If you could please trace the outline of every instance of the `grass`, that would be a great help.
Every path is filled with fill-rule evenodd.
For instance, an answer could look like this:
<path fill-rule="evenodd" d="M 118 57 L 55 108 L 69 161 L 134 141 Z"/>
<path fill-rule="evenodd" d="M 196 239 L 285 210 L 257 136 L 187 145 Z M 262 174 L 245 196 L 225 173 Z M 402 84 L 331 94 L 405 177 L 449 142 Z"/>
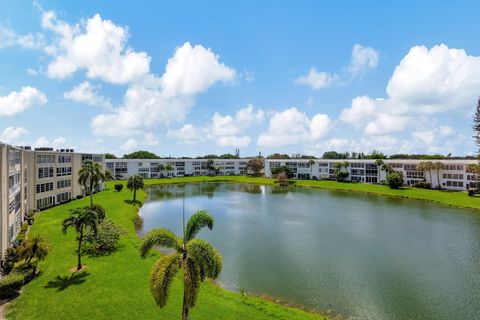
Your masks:
<path fill-rule="evenodd" d="M 377 184 L 355 183 L 345 183 L 328 180 L 295 180 L 294 186 L 299 187 L 307 187 L 334 190 L 363 192 L 381 195 L 408 198 L 431 201 L 445 205 L 480 210 L 480 197 L 469 197 L 466 192 L 428 189 L 412 188 L 391 189 L 387 186 Z M 145 185 L 177 183 L 206 182 L 222 181 L 270 185 L 274 185 L 274 179 L 266 178 L 255 178 L 243 176 L 218 176 L 214 177 L 187 177 L 164 179 L 145 179 Z"/>
<path fill-rule="evenodd" d="M 119 193 L 114 191 L 113 182 L 108 182 L 106 191 L 94 195 L 94 202 L 105 206 L 107 217 L 128 231 L 121 241 L 121 248 L 109 256 L 93 257 L 83 256 L 82 263 L 88 266 L 82 271 L 72 274 L 67 270 L 76 265 L 75 243 L 75 233 L 69 230 L 67 235 L 61 234 L 61 221 L 69 215 L 69 209 L 88 205 L 88 197 L 43 211 L 35 218 L 36 222 L 31 228 L 31 232 L 45 233 L 52 245 L 51 250 L 46 260 L 40 263 L 41 272 L 39 276 L 23 288 L 20 296 L 7 306 L 7 319 L 177 319 L 181 318 L 182 288 L 180 278 L 176 279 L 171 288 L 171 294 L 166 307 L 161 309 L 154 303 L 149 287 L 149 276 L 152 265 L 159 257 L 159 253 L 154 252 L 145 259 L 141 259 L 138 252 L 139 240 L 135 232 L 133 221 L 136 216 L 138 208 L 128 203 L 133 194 L 125 189 Z M 196 307 L 191 310 L 191 319 L 326 319 L 323 316 L 284 306 L 259 298 L 245 296 L 219 288 L 212 283 L 204 283 L 201 287 Z M 142 191 L 137 193 L 139 201 L 145 200 L 146 194 Z"/>

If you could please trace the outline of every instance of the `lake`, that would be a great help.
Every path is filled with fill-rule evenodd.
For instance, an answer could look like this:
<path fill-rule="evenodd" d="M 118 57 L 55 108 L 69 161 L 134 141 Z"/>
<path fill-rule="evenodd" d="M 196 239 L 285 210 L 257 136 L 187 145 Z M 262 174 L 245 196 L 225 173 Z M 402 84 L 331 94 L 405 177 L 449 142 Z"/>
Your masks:
<path fill-rule="evenodd" d="M 480 213 L 421 201 L 349 192 L 320 190 L 305 188 L 285 188 L 233 183 L 201 183 L 183 185 L 153 186 L 146 189 L 149 196 L 140 213 L 144 220 L 142 233 L 155 228 L 167 227 L 181 236 L 183 195 L 187 218 L 199 210 L 208 210 L 215 218 L 215 225 L 212 231 L 205 229 L 197 236 L 211 242 L 223 255 L 224 267 L 217 281 L 222 287 L 238 291 L 242 289 L 257 295 L 267 295 L 283 301 L 358 319 L 480 319 Z"/>

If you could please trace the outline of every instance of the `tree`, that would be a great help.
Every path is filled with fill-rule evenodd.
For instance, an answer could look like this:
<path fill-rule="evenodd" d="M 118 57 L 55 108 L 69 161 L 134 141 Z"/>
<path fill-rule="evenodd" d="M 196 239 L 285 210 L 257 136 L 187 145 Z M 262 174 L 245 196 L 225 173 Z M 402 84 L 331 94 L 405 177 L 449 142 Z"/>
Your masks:
<path fill-rule="evenodd" d="M 432 180 L 432 178 L 431 171 L 433 167 L 433 163 L 430 161 L 421 161 L 417 166 L 417 170 L 422 171 L 428 171 L 429 173 L 430 180 L 430 184 L 433 185 Z"/>
<path fill-rule="evenodd" d="M 473 173 L 475 181 L 475 189 L 478 191 L 480 187 L 479 184 L 480 168 L 480 164 L 468 164 L 466 170 L 467 168 L 467 172 L 472 173 Z"/>
<path fill-rule="evenodd" d="M 256 157 L 249 160 L 246 167 L 248 173 L 249 170 L 254 173 L 252 174 L 255 176 L 260 176 L 262 171 L 264 168 L 264 159 L 260 157 Z"/>
<path fill-rule="evenodd" d="M 212 175 L 212 172 L 215 172 L 214 162 L 213 159 L 209 158 L 207 161 L 207 168 L 209 173 L 207 174 Z"/>
<path fill-rule="evenodd" d="M 381 169 L 387 173 L 388 174 L 394 171 L 392 165 L 388 163 L 384 163 L 381 167 Z"/>
<path fill-rule="evenodd" d="M 86 189 L 88 186 L 90 197 L 90 204 L 93 205 L 93 192 L 106 178 L 105 174 L 102 167 L 100 163 L 94 162 L 90 160 L 86 160 L 83 164 L 83 167 L 79 170 L 79 174 L 78 183 Z"/>
<path fill-rule="evenodd" d="M 41 234 L 30 234 L 27 238 L 22 244 L 20 248 L 20 254 L 27 264 L 30 264 L 32 259 L 34 258 L 38 261 L 44 260 L 48 253 L 50 246 L 49 242 L 45 235 Z"/>
<path fill-rule="evenodd" d="M 197 211 L 189 220 L 186 227 L 183 227 L 183 237 L 178 237 L 171 231 L 167 229 L 154 229 L 142 237 L 140 252 L 141 257 L 145 258 L 150 248 L 158 246 L 173 249 L 175 252 L 163 256 L 156 262 L 152 268 L 150 281 L 151 291 L 155 301 L 162 308 L 166 305 L 170 286 L 175 276 L 182 267 L 183 270 L 183 281 L 184 289 L 182 313 L 182 319 L 187 320 L 189 317 L 189 309 L 195 306 L 200 284 L 205 278 L 209 278 L 213 279 L 217 278 L 222 268 L 222 258 L 219 252 L 210 244 L 206 241 L 195 238 L 202 228 L 207 227 L 211 230 L 214 224 L 214 218 L 206 211 Z"/>
<path fill-rule="evenodd" d="M 108 153 L 105 154 L 105 159 L 117 159 L 117 158 L 114 154 Z"/>
<path fill-rule="evenodd" d="M 399 172 L 392 172 L 388 174 L 386 178 L 387 183 L 391 189 L 399 189 L 402 185 L 403 187 L 403 175 Z"/>
<path fill-rule="evenodd" d="M 346 171 L 350 164 L 348 161 L 343 161 L 345 162 L 338 162 L 334 163 L 333 168 L 334 166 L 334 173 L 338 182 L 344 182 L 347 178 L 349 176 L 349 172 L 347 171 Z M 344 167 L 345 169 L 345 171 L 343 171 L 343 169 Z"/>
<path fill-rule="evenodd" d="M 432 167 L 436 170 L 437 178 L 437 189 L 441 189 L 440 179 L 439 172 L 439 171 L 445 167 L 443 163 L 438 161 L 434 163 L 433 162 Z"/>
<path fill-rule="evenodd" d="M 85 207 L 83 208 L 78 208 L 71 211 L 71 215 L 65 219 L 62 224 L 62 231 L 65 235 L 70 227 L 73 227 L 77 233 L 77 237 L 76 239 L 78 242 L 77 256 L 78 260 L 77 267 L 78 272 L 82 267 L 81 263 L 82 243 L 84 239 L 84 232 L 87 227 L 96 232 L 97 228 L 98 218 L 96 212 L 89 207 Z"/>
<path fill-rule="evenodd" d="M 114 178 L 112 172 L 110 170 L 106 169 L 104 173 L 105 173 L 105 180 L 108 181 L 113 180 Z"/>
<path fill-rule="evenodd" d="M 158 169 L 160 173 L 160 177 L 164 178 L 163 177 L 163 171 L 165 170 L 165 166 L 161 163 L 158 165 Z"/>
<path fill-rule="evenodd" d="M 384 161 L 381 159 L 376 159 L 375 162 L 374 162 L 378 169 L 378 175 L 377 173 L 378 178 L 378 182 L 382 181 L 381 180 L 381 174 L 382 166 L 384 165 Z"/>
<path fill-rule="evenodd" d="M 285 173 L 287 177 L 288 178 L 292 178 L 294 175 L 293 169 L 291 167 L 285 166 L 280 166 L 278 167 L 274 167 L 270 170 L 272 174 L 273 175 L 277 175 L 277 178 L 281 173 Z"/>
<path fill-rule="evenodd" d="M 144 187 L 144 182 L 143 177 L 142 177 L 138 175 L 134 175 L 129 178 L 127 182 L 127 188 L 132 191 L 133 191 L 133 205 L 135 205 L 136 201 L 136 191 L 139 189 L 143 189 Z"/>
<path fill-rule="evenodd" d="M 477 146 L 480 147 L 480 97 L 477 101 L 476 110 L 473 119 L 473 123 L 472 127 L 474 132 L 473 137 Z"/>
<path fill-rule="evenodd" d="M 151 152 L 143 150 L 139 150 L 128 154 L 123 155 L 123 158 L 126 159 L 159 159 L 161 158 L 157 155 Z"/>
<path fill-rule="evenodd" d="M 167 163 L 166 167 L 165 165 L 165 169 L 168 173 L 169 172 L 173 170 L 173 166 L 171 164 Z"/>
<path fill-rule="evenodd" d="M 377 150 L 373 150 L 372 153 L 364 157 L 367 159 L 386 159 L 386 155 Z"/>
<path fill-rule="evenodd" d="M 310 179 L 314 178 L 313 177 L 313 166 L 315 163 L 316 162 L 312 159 L 311 159 L 307 162 L 309 163 L 310 171 Z"/>

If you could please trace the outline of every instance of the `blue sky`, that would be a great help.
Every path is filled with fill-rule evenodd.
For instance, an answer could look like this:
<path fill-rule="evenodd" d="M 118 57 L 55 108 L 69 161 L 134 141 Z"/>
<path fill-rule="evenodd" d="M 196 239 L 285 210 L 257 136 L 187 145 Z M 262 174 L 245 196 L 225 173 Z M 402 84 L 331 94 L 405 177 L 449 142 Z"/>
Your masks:
<path fill-rule="evenodd" d="M 274 152 L 320 154 L 327 150 L 368 152 L 375 149 L 388 153 L 414 153 L 471 154 L 476 151 L 471 136 L 471 118 L 480 90 L 480 46 L 477 14 L 480 4 L 474 1 L 445 2 L 431 1 L 364 2 L 356 1 L 238 1 L 231 3 L 223 1 L 135 1 L 84 1 L 80 3 L 45 1 L 0 1 L 0 141 L 37 146 L 71 147 L 84 151 L 110 152 L 120 155 L 137 149 L 146 149 L 165 156 L 194 156 L 209 153 L 232 153 L 239 147 L 242 155 L 267 154 Z"/>

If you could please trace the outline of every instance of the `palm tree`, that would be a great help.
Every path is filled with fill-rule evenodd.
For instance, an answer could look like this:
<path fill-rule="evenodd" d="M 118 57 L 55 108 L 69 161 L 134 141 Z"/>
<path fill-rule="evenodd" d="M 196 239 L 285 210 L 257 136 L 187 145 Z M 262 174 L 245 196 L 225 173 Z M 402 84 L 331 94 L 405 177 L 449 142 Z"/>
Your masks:
<path fill-rule="evenodd" d="M 78 183 L 84 187 L 84 189 L 89 188 L 90 200 L 90 205 L 93 205 L 93 193 L 94 189 L 98 187 L 106 178 L 105 174 L 102 167 L 100 163 L 94 162 L 90 160 L 86 160 L 83 164 L 83 167 L 79 170 L 79 174 Z"/>
<path fill-rule="evenodd" d="M 313 159 L 311 159 L 308 161 L 310 168 L 310 172 L 311 170 L 310 175 L 310 179 L 312 179 L 313 175 L 313 166 L 315 162 Z"/>
<path fill-rule="evenodd" d="M 172 165 L 168 163 L 165 167 L 165 171 L 166 169 L 167 171 L 168 172 L 173 170 L 173 166 Z"/>
<path fill-rule="evenodd" d="M 417 166 L 417 170 L 422 171 L 429 171 L 430 183 L 431 187 L 433 185 L 432 182 L 431 170 L 433 167 L 433 163 L 430 161 L 421 161 Z"/>
<path fill-rule="evenodd" d="M 215 170 L 214 163 L 213 159 L 208 159 L 207 162 L 207 168 L 209 172 L 209 175 L 211 175 L 211 172 Z"/>
<path fill-rule="evenodd" d="M 466 170 L 467 168 L 467 172 L 473 173 L 475 180 L 476 187 L 474 188 L 478 191 L 480 186 L 479 182 L 480 168 L 480 164 L 468 164 Z"/>
<path fill-rule="evenodd" d="M 49 242 L 45 235 L 41 234 L 30 234 L 22 245 L 20 249 L 20 254 L 22 258 L 24 258 L 27 264 L 30 264 L 32 259 L 35 258 L 37 262 L 44 260 L 48 253 L 50 246 Z"/>
<path fill-rule="evenodd" d="M 439 171 L 445 167 L 443 163 L 438 161 L 434 163 L 433 162 L 432 166 L 435 170 L 436 168 L 437 178 L 437 188 L 440 189 L 441 187 L 439 173 Z"/>
<path fill-rule="evenodd" d="M 134 175 L 136 176 L 132 176 L 128 179 L 127 186 L 128 189 L 133 191 L 133 205 L 135 205 L 136 201 L 136 191 L 139 189 L 143 189 L 144 187 L 144 182 L 143 177 L 142 177 L 138 175 Z"/>
<path fill-rule="evenodd" d="M 71 215 L 65 219 L 62 224 L 62 232 L 66 235 L 68 228 L 73 227 L 77 233 L 77 239 L 78 243 L 77 254 L 78 259 L 77 268 L 77 272 L 82 268 L 81 261 L 81 250 L 82 244 L 84 237 L 84 233 L 86 226 L 92 229 L 95 234 L 97 232 L 97 228 L 98 218 L 96 212 L 89 207 L 85 207 L 83 208 L 78 208 L 71 211 Z"/>
<path fill-rule="evenodd" d="M 381 169 L 385 171 L 388 174 L 394 171 L 392 165 L 388 163 L 384 163 L 383 165 L 382 163 Z"/>
<path fill-rule="evenodd" d="M 207 227 L 211 230 L 214 224 L 214 218 L 206 211 L 198 211 L 188 221 L 186 228 L 184 223 L 182 238 L 178 237 L 171 231 L 167 229 L 155 229 L 147 233 L 142 239 L 140 250 L 140 255 L 145 258 L 149 250 L 155 246 L 159 246 L 175 250 L 175 252 L 163 256 L 156 262 L 152 268 L 150 281 L 151 291 L 155 301 L 162 309 L 167 303 L 169 287 L 179 269 L 183 268 L 183 279 L 184 289 L 182 315 L 182 320 L 188 320 L 190 308 L 194 308 L 200 284 L 206 277 L 214 279 L 217 278 L 222 268 L 222 258 L 220 254 L 212 245 L 205 241 L 200 239 L 194 239 L 202 228 Z"/>
<path fill-rule="evenodd" d="M 105 180 L 108 181 L 113 180 L 114 178 L 112 172 L 110 170 L 106 169 L 104 173 L 105 175 Z"/>
<path fill-rule="evenodd" d="M 376 167 L 377 165 L 378 171 L 377 169 L 378 175 L 377 173 L 378 182 L 382 181 L 381 180 L 381 170 L 383 170 L 382 166 L 384 165 L 384 161 L 381 159 L 376 159 L 375 162 Z"/>
<path fill-rule="evenodd" d="M 163 178 L 163 171 L 165 170 L 165 166 L 161 163 L 158 165 L 158 169 L 160 172 L 160 177 Z"/>

